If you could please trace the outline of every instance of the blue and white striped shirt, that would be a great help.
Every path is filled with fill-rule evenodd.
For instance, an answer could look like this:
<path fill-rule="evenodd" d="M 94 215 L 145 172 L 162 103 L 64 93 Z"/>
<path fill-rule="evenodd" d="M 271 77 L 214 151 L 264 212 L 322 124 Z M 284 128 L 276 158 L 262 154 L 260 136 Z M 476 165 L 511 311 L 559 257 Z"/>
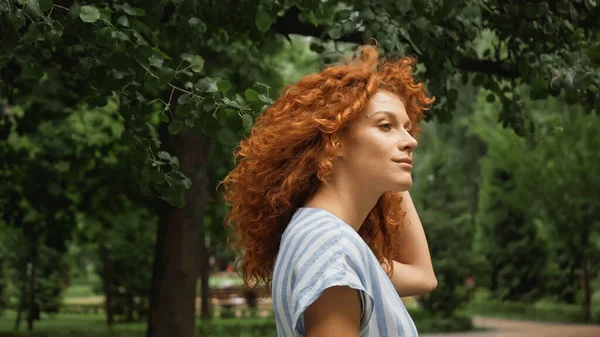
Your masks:
<path fill-rule="evenodd" d="M 386 273 L 369 247 L 354 229 L 331 213 L 323 209 L 301 207 L 294 214 L 283 234 L 279 251 L 275 263 L 273 278 L 272 296 L 278 337 L 297 337 L 305 335 L 303 313 L 321 294 L 327 287 L 343 285 L 359 290 L 362 306 L 360 329 L 360 337 L 418 337 L 416 328 L 402 301 Z"/>

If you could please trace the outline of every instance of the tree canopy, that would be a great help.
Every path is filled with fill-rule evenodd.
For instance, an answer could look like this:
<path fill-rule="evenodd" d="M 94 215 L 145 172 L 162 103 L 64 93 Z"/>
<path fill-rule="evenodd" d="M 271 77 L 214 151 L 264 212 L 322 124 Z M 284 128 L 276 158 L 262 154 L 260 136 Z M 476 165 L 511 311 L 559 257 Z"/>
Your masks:
<path fill-rule="evenodd" d="M 35 294 L 42 285 L 35 281 L 45 275 L 42 250 L 64 253 L 75 228 L 82 223 L 78 214 L 109 223 L 131 203 L 152 210 L 158 221 L 150 303 L 149 336 L 191 336 L 193 332 L 193 301 L 198 268 L 207 252 L 207 231 L 216 230 L 222 238 L 224 229 L 216 229 L 224 212 L 215 186 L 232 166 L 231 152 L 263 110 L 289 81 L 334 61 L 374 37 L 389 57 L 412 55 L 419 59 L 417 73 L 437 100 L 426 116 L 430 122 L 449 122 L 464 106 L 459 100 L 474 97 L 463 89 L 468 85 L 485 90 L 485 101 L 499 104 L 498 121 L 532 143 L 541 143 L 525 102 L 557 97 L 593 117 L 600 111 L 600 29 L 597 23 L 600 7 L 595 0 L 518 1 L 458 0 L 400 1 L 366 0 L 329 1 L 311 0 L 210 1 L 206 0 L 121 1 L 11 0 L 0 2 L 0 175 L 6 183 L 0 186 L 1 225 L 27 238 L 27 250 L 17 268 L 28 282 L 21 295 L 31 304 L 30 321 L 34 320 Z M 467 192 L 453 187 L 431 204 L 434 208 Z M 477 202 L 458 205 L 470 215 L 455 220 L 466 225 L 473 220 Z M 107 223 L 92 233 L 99 241 L 104 230 L 126 236 Z M 459 170 L 461 165 L 437 169 L 441 178 Z M 27 264 L 40 266 L 39 274 L 26 271 Z M 169 286 L 180 289 L 176 296 L 165 296 Z M 588 207 L 579 198 L 573 207 Z M 430 219 L 441 219 L 441 215 L 431 211 Z M 121 259 L 118 250 L 106 255 Z M 443 237 L 446 228 L 439 228 L 436 235 Z M 167 268 L 177 263 L 182 270 Z M 465 186 L 474 187 L 472 179 Z"/>

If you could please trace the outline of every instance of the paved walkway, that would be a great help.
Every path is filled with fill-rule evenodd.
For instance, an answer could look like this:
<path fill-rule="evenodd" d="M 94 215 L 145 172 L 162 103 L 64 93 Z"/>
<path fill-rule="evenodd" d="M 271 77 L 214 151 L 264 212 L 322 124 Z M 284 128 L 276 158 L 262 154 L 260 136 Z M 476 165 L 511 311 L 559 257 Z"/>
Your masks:
<path fill-rule="evenodd" d="M 476 317 L 474 320 L 474 326 L 490 330 L 483 332 L 460 333 L 450 334 L 425 334 L 421 337 L 600 337 L 600 325 L 561 324 L 503 319 L 493 318 Z"/>

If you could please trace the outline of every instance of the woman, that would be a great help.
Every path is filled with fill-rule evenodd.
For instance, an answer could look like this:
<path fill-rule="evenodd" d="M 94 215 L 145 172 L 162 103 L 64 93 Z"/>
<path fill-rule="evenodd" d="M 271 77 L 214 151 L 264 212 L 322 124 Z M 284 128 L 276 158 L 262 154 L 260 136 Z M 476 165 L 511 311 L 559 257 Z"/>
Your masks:
<path fill-rule="evenodd" d="M 225 221 L 234 229 L 242 255 L 244 280 L 249 287 L 263 282 L 272 294 L 278 335 L 315 337 L 358 336 L 382 337 L 399 336 L 417 336 L 417 331 L 399 297 L 426 293 L 437 286 L 424 233 L 408 191 L 412 183 L 412 156 L 417 144 L 418 125 L 433 98 L 427 96 L 422 84 L 413 80 L 414 59 L 408 58 L 392 61 L 381 60 L 375 47 L 365 46 L 346 64 L 331 66 L 316 74 L 307 75 L 295 84 L 285 88 L 280 97 L 257 121 L 248 138 L 242 141 L 236 155 L 238 166 L 224 179 L 225 199 L 232 207 Z"/>

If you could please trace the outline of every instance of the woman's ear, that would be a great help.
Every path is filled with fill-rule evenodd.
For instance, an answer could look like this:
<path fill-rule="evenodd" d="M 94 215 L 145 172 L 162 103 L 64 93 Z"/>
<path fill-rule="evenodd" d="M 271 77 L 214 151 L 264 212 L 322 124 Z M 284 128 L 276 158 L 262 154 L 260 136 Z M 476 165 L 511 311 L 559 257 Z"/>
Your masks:
<path fill-rule="evenodd" d="M 337 157 L 344 157 L 345 155 L 345 148 L 344 144 L 343 135 L 339 137 L 336 142 L 337 144 Z"/>

